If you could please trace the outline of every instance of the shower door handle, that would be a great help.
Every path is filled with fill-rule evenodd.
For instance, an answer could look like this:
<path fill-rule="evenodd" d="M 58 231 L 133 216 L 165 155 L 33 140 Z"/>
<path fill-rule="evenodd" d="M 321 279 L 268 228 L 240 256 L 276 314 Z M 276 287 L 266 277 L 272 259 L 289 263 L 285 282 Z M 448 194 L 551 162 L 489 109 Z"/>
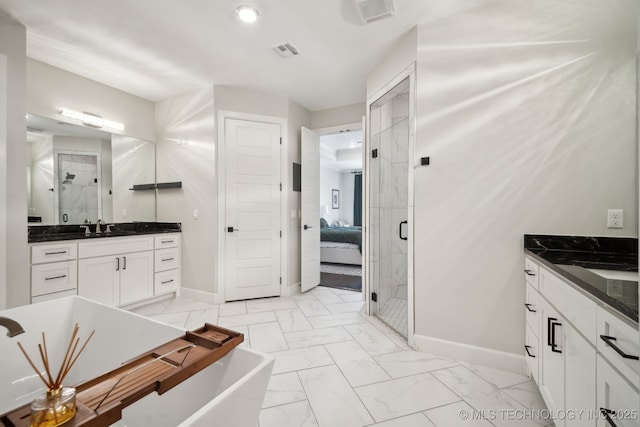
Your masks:
<path fill-rule="evenodd" d="M 401 221 L 399 224 L 399 238 L 403 240 L 407 240 L 409 238 L 402 236 L 402 225 L 404 224 L 408 225 L 408 221 Z"/>

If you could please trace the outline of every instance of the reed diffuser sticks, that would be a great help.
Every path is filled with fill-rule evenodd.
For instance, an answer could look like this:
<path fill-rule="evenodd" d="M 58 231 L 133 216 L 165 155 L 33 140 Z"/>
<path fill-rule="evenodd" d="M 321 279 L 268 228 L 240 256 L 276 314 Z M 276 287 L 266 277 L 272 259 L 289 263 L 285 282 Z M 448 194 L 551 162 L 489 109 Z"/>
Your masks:
<path fill-rule="evenodd" d="M 18 346 L 26 358 L 28 362 L 46 386 L 49 391 L 57 390 L 61 387 L 64 380 L 80 355 L 84 350 L 96 331 L 94 329 L 84 343 L 76 353 L 80 339 L 77 335 L 79 330 L 78 324 L 76 322 L 67 349 L 55 379 L 52 375 L 49 357 L 46 342 L 45 332 L 42 332 L 42 343 L 37 345 L 44 368 L 46 379 L 29 356 L 20 342 L 18 342 Z"/>

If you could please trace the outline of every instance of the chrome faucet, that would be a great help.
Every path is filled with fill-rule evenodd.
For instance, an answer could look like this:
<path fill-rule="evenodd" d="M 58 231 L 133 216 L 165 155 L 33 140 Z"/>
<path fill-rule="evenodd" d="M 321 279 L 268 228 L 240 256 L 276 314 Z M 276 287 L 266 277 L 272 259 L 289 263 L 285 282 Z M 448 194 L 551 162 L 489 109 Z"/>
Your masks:
<path fill-rule="evenodd" d="M 96 234 L 100 234 L 102 233 L 101 228 L 101 224 L 103 224 L 103 221 L 100 219 L 99 218 L 96 224 Z"/>
<path fill-rule="evenodd" d="M 7 335 L 9 337 L 13 337 L 20 334 L 25 332 L 21 325 L 17 322 L 9 318 L 3 317 L 0 316 L 0 325 L 5 327 L 8 330 Z"/>

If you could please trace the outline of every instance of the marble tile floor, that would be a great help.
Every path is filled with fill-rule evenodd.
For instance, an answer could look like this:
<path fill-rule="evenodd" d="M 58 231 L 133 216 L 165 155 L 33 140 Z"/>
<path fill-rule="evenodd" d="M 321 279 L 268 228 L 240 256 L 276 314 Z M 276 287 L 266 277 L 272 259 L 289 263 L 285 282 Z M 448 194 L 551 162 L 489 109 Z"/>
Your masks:
<path fill-rule="evenodd" d="M 393 297 L 384 302 L 380 311 L 379 317 L 382 319 L 402 336 L 405 337 L 408 335 L 408 324 L 407 299 Z"/>
<path fill-rule="evenodd" d="M 538 426 L 553 425 L 550 421 L 537 419 L 533 416 L 517 417 L 527 419 L 509 420 L 506 415 L 530 414 L 545 407 L 535 385 L 525 376 L 460 362 L 412 350 L 401 337 L 379 320 L 364 313 L 360 293 L 328 288 L 316 288 L 304 294 L 288 297 L 251 300 L 215 305 L 182 298 L 166 300 L 132 310 L 141 315 L 188 329 L 193 329 L 207 322 L 244 332 L 246 346 L 272 354 L 275 358 L 274 368 L 259 418 L 259 427 L 349 427 L 368 426 L 391 427 L 519 426 Z M 476 415 L 476 420 L 463 420 L 460 414 Z"/>

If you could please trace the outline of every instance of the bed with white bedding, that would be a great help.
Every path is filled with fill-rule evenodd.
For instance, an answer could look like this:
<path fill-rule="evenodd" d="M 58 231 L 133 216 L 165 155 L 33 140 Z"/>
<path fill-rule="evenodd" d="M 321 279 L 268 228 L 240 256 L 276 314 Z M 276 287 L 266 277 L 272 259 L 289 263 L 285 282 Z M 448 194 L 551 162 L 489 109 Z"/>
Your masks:
<path fill-rule="evenodd" d="M 321 262 L 326 263 L 336 263 L 343 264 L 362 265 L 361 243 L 362 237 L 362 232 L 361 227 L 321 227 L 320 233 L 321 237 L 320 247 L 321 251 Z"/>

